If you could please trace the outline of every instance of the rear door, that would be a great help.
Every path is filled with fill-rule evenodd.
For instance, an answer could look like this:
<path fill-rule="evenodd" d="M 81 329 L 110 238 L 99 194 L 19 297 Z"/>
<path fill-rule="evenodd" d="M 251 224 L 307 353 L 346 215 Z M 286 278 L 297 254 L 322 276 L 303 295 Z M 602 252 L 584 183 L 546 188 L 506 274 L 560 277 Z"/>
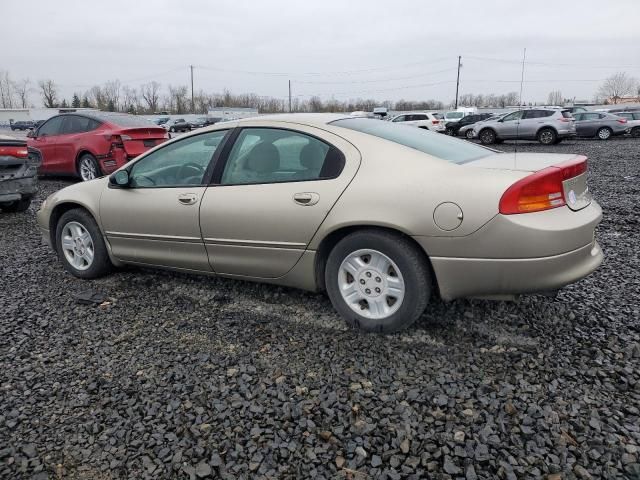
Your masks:
<path fill-rule="evenodd" d="M 521 121 L 520 122 L 518 134 L 519 138 L 535 138 L 538 130 L 542 127 L 545 121 L 545 117 L 547 116 L 547 111 L 541 110 L 526 110 Z"/>
<path fill-rule="evenodd" d="M 56 116 L 49 119 L 38 128 L 36 132 L 37 137 L 28 139 L 28 145 L 37 149 L 41 152 L 42 158 L 42 163 L 40 167 L 40 172 L 45 173 L 55 173 L 60 171 L 55 169 L 59 162 L 56 156 L 56 145 L 58 137 L 61 134 L 63 125 L 63 116 Z"/>
<path fill-rule="evenodd" d="M 337 136 L 313 127 L 265 122 L 237 130 L 235 140 L 224 161 L 217 165 L 213 185 L 207 189 L 201 205 L 200 226 L 211 264 L 216 273 L 263 278 L 275 278 L 285 275 L 301 257 L 314 234 L 357 171 L 360 161 L 359 152 L 349 143 Z"/>
<path fill-rule="evenodd" d="M 599 121 L 599 113 L 594 113 L 589 112 L 580 114 L 580 120 L 576 120 L 576 131 L 578 135 L 583 136 L 594 136 L 596 132 Z"/>

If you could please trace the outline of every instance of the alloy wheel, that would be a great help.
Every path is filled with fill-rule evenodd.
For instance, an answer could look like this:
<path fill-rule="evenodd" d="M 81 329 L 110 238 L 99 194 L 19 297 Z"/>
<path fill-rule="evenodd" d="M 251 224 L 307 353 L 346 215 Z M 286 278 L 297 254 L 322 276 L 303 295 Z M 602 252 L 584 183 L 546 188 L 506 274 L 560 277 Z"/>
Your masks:
<path fill-rule="evenodd" d="M 90 157 L 83 157 L 80 162 L 80 175 L 83 181 L 92 180 L 98 177 L 97 172 L 95 164 Z"/>
<path fill-rule="evenodd" d="M 69 264 L 78 270 L 83 271 L 91 267 L 94 260 L 95 252 L 94 244 L 90 234 L 86 228 L 78 222 L 74 221 L 68 223 L 63 227 L 60 241 L 64 255 Z"/>
<path fill-rule="evenodd" d="M 465 135 L 467 139 L 472 139 L 473 137 L 473 130 L 470 129 L 466 131 Z"/>
<path fill-rule="evenodd" d="M 611 131 L 610 130 L 606 128 L 603 128 L 598 131 L 598 137 L 603 140 L 605 140 L 609 139 L 611 135 Z"/>
<path fill-rule="evenodd" d="M 378 251 L 367 249 L 362 249 L 351 253 L 344 259 L 339 268 L 338 285 L 341 294 L 345 302 L 352 310 L 360 315 L 373 319 L 383 319 L 391 316 L 401 307 L 405 294 L 405 285 L 403 277 L 397 265 L 386 255 Z"/>
<path fill-rule="evenodd" d="M 551 144 L 554 140 L 554 136 L 552 132 L 548 130 L 545 130 L 540 133 L 540 143 L 545 144 Z"/>

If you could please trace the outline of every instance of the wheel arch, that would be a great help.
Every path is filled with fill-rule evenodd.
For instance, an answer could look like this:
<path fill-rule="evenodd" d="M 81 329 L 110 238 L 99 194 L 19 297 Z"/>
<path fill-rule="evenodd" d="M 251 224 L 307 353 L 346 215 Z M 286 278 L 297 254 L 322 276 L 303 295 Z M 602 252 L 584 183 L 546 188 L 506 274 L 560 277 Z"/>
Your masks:
<path fill-rule="evenodd" d="M 537 139 L 540 133 L 540 132 L 546 129 L 548 129 L 554 131 L 555 135 L 558 136 L 558 132 L 556 128 L 554 126 L 548 125 L 542 125 L 536 132 L 536 137 Z"/>
<path fill-rule="evenodd" d="M 65 201 L 56 205 L 52 210 L 49 219 L 49 233 L 51 244 L 54 250 L 56 249 L 56 232 L 58 223 L 61 217 L 67 212 L 74 209 L 81 209 L 86 211 L 94 220 L 100 229 L 100 225 L 97 219 L 91 210 L 87 206 L 80 203 L 69 201 Z"/>
<path fill-rule="evenodd" d="M 403 238 L 413 244 L 422 255 L 431 276 L 433 292 L 440 296 L 437 278 L 428 254 L 420 244 L 412 237 L 399 229 L 391 227 L 372 224 L 360 224 L 343 226 L 328 233 L 320 242 L 316 251 L 314 270 L 316 286 L 319 291 L 326 291 L 325 278 L 325 270 L 327 261 L 329 254 L 338 242 L 350 234 L 361 230 L 388 232 Z"/>

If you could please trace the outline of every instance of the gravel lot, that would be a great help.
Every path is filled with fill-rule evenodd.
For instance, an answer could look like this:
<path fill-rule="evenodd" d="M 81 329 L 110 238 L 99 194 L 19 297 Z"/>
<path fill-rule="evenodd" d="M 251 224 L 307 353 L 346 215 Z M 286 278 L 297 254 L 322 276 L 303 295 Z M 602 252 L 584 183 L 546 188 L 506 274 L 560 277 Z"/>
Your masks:
<path fill-rule="evenodd" d="M 433 304 L 423 319 L 409 331 L 391 336 L 366 335 L 346 330 L 325 296 L 270 286 L 131 268 L 97 281 L 79 281 L 65 272 L 49 249 L 40 243 L 33 213 L 44 196 L 70 183 L 61 179 L 42 180 L 40 196 L 27 214 L 0 214 L 0 478 L 75 479 L 148 478 L 304 478 L 393 479 L 640 478 L 640 223 L 640 142 L 634 139 L 615 139 L 608 142 L 574 141 L 549 148 L 533 143 L 520 144 L 520 150 L 586 153 L 590 158 L 591 188 L 606 213 L 597 235 L 607 259 L 594 275 L 552 297 L 527 296 L 514 303 L 467 301 Z M 111 302 L 100 307 L 78 304 L 74 295 L 88 286 L 111 297 Z"/>

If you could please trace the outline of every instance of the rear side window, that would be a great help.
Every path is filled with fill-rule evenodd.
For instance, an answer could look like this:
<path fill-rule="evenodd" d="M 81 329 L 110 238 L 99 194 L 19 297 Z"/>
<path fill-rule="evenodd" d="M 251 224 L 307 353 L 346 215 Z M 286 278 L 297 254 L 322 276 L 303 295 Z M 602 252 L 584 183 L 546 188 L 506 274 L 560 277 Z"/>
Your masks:
<path fill-rule="evenodd" d="M 332 125 L 357 131 L 399 144 L 456 164 L 462 164 L 494 154 L 493 151 L 469 142 L 425 130 L 403 125 L 395 125 L 391 123 L 361 118 L 343 119 L 331 122 Z"/>
<path fill-rule="evenodd" d="M 561 112 L 563 118 L 571 118 L 572 116 L 571 112 L 567 110 Z"/>
<path fill-rule="evenodd" d="M 415 121 L 427 120 L 428 119 L 427 115 L 421 114 L 416 114 L 412 115 L 412 120 Z"/>
<path fill-rule="evenodd" d="M 64 117 L 64 121 L 62 131 L 63 134 L 67 134 L 82 133 L 90 131 L 95 129 L 100 125 L 98 121 L 85 117 L 72 115 Z"/>
<path fill-rule="evenodd" d="M 402 115 L 397 117 L 392 120 L 394 122 L 402 122 L 406 121 L 406 117 L 408 116 Z"/>
<path fill-rule="evenodd" d="M 221 180 L 221 185 L 260 184 L 319 180 L 333 178 L 339 175 L 344 166 L 344 157 L 339 150 L 319 139 L 297 131 L 269 128 L 244 128 L 233 145 L 224 169 Z M 377 120 L 371 120 L 380 123 L 387 123 Z"/>

